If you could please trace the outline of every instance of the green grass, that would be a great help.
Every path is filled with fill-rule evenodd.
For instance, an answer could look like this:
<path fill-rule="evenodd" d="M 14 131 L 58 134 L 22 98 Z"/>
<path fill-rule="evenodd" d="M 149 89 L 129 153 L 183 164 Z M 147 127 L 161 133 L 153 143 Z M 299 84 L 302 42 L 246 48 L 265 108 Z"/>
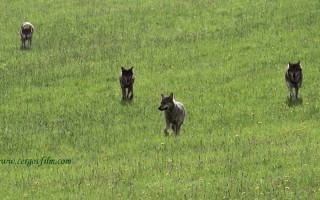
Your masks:
<path fill-rule="evenodd" d="M 320 8 L 320 1 L 204 1 L 90 1 L 38 1 L 29 2 L 27 8 L 25 1 L 4 1 L 1 6 L 0 71 L 0 159 L 39 159 L 50 156 L 55 159 L 72 159 L 71 165 L 21 165 L 0 164 L 0 193 L 3 199 L 242 199 L 320 199 L 320 145 L 319 129 L 320 110 L 318 86 L 319 76 Z M 188 113 L 179 137 L 163 137 L 164 115 L 157 110 L 161 93 L 168 94 L 174 92 L 176 100 L 183 102 Z M 284 82 L 284 71 L 287 64 L 298 60 L 302 62 L 304 77 L 300 101 L 294 104 L 287 101 L 288 92 Z M 135 95 L 133 102 L 122 103 L 118 77 L 121 66 L 134 66 L 136 79 L 134 87 Z M 35 27 L 32 50 L 21 50 L 18 32 L 19 25 L 24 21 L 31 21 Z"/>

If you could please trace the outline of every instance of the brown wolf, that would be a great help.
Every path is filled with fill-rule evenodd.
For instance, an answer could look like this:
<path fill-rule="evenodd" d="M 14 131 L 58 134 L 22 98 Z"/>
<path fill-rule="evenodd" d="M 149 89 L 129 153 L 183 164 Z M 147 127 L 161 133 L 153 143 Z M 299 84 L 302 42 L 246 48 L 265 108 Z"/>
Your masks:
<path fill-rule="evenodd" d="M 126 69 L 123 67 L 121 67 L 121 72 L 119 78 L 120 85 L 122 90 L 122 100 L 132 99 L 133 97 L 133 89 L 134 79 L 135 81 L 133 70 L 133 65 L 130 69 Z"/>
<path fill-rule="evenodd" d="M 169 96 L 165 96 L 161 93 L 161 101 L 160 105 L 158 109 L 161 111 L 164 111 L 164 113 L 166 124 L 164 131 L 165 136 L 169 135 L 168 130 L 171 124 L 171 126 L 176 136 L 179 135 L 180 128 L 184 121 L 185 115 L 185 110 L 183 104 L 179 102 L 174 100 L 173 96 L 172 92 Z"/>
<path fill-rule="evenodd" d="M 20 34 L 22 45 L 21 43 L 21 48 L 26 48 L 26 41 L 28 41 L 28 45 L 30 49 L 31 48 L 32 38 L 32 34 L 33 36 L 34 29 L 33 25 L 29 22 L 24 22 L 20 28 Z"/>
<path fill-rule="evenodd" d="M 286 82 L 289 92 L 289 96 L 291 100 L 296 100 L 298 97 L 298 92 L 300 87 L 301 87 L 303 75 L 302 77 L 302 67 L 300 63 L 300 61 L 297 62 L 299 63 L 290 63 L 289 61 L 288 67 L 285 73 L 285 78 Z"/>

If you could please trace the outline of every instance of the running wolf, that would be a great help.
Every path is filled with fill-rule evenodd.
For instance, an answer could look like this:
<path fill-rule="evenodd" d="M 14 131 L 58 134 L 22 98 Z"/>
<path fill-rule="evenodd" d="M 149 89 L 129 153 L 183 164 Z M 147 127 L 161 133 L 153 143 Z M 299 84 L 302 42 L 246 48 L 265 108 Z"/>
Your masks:
<path fill-rule="evenodd" d="M 164 96 L 166 95 L 161 94 L 161 101 L 160 105 L 158 109 L 161 111 L 164 111 L 165 121 L 166 121 L 166 125 L 164 129 L 164 135 L 168 137 L 168 130 L 171 124 L 171 126 L 176 136 L 179 135 L 180 128 L 184 121 L 185 115 L 185 110 L 183 104 L 179 102 L 174 100 L 173 96 L 173 92 L 168 96 Z"/>
<path fill-rule="evenodd" d="M 285 73 L 285 78 L 286 82 L 289 92 L 289 96 L 291 100 L 296 100 L 298 97 L 298 91 L 301 86 L 302 82 L 302 77 L 303 79 L 302 72 L 302 67 L 300 63 L 300 61 L 297 62 L 299 63 L 290 63 L 289 61 L 288 67 Z"/>
<path fill-rule="evenodd" d="M 119 78 L 120 85 L 122 90 L 122 100 L 132 99 L 133 97 L 133 89 L 134 79 L 135 81 L 133 70 L 133 65 L 130 69 L 126 69 L 123 67 L 121 67 L 121 72 Z"/>
<path fill-rule="evenodd" d="M 22 45 L 21 43 L 21 48 L 26 48 L 26 41 L 28 41 L 28 45 L 30 49 L 31 48 L 32 38 L 32 34 L 33 36 L 34 29 L 33 25 L 29 22 L 24 22 L 20 28 L 20 34 Z"/>

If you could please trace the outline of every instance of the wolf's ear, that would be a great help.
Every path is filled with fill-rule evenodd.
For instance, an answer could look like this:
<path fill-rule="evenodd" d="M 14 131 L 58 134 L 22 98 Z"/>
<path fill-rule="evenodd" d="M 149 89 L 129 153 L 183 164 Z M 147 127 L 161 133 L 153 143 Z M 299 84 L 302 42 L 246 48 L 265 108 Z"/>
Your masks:
<path fill-rule="evenodd" d="M 132 70 L 134 66 L 133 66 L 129 69 Z"/>
<path fill-rule="evenodd" d="M 164 98 L 164 96 L 165 95 L 161 94 L 161 98 Z"/>
<path fill-rule="evenodd" d="M 299 66 L 300 64 L 300 59 L 298 62 Z"/>
<path fill-rule="evenodd" d="M 123 67 L 120 68 L 122 69 L 120 70 L 125 71 L 125 68 Z"/>
<path fill-rule="evenodd" d="M 171 91 L 170 96 L 171 97 L 173 98 L 173 93 Z"/>

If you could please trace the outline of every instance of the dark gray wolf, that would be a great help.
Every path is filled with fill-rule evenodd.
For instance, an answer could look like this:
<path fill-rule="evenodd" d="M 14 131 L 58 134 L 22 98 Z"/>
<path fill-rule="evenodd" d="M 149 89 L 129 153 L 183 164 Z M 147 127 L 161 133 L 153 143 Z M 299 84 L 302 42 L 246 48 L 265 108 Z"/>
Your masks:
<path fill-rule="evenodd" d="M 32 38 L 32 34 L 33 36 L 34 29 L 33 25 L 29 22 L 24 22 L 20 28 L 20 34 L 22 45 L 21 43 L 21 48 L 26 48 L 26 41 L 28 41 L 28 45 L 30 49 L 31 48 Z"/>
<path fill-rule="evenodd" d="M 122 100 L 132 99 L 133 97 L 133 89 L 134 79 L 135 81 L 133 70 L 133 65 L 131 68 L 127 69 L 126 69 L 123 67 L 121 67 L 121 72 L 119 78 L 120 85 L 122 90 Z"/>
<path fill-rule="evenodd" d="M 166 125 L 164 129 L 164 135 L 166 136 L 169 134 L 168 131 L 170 124 L 176 136 L 178 135 L 182 124 L 183 124 L 185 116 L 185 110 L 183 104 L 179 102 L 174 100 L 173 96 L 172 92 L 169 96 L 165 96 L 161 93 L 161 101 L 160 105 L 158 109 L 161 111 L 164 111 L 165 121 L 166 121 Z"/>
<path fill-rule="evenodd" d="M 298 63 L 290 63 L 289 61 L 288 67 L 285 73 L 285 78 L 287 86 L 288 87 L 290 100 L 296 100 L 298 97 L 298 92 L 300 87 L 301 87 L 303 75 L 302 74 L 302 67 L 300 63 L 300 61 L 296 62 Z"/>

